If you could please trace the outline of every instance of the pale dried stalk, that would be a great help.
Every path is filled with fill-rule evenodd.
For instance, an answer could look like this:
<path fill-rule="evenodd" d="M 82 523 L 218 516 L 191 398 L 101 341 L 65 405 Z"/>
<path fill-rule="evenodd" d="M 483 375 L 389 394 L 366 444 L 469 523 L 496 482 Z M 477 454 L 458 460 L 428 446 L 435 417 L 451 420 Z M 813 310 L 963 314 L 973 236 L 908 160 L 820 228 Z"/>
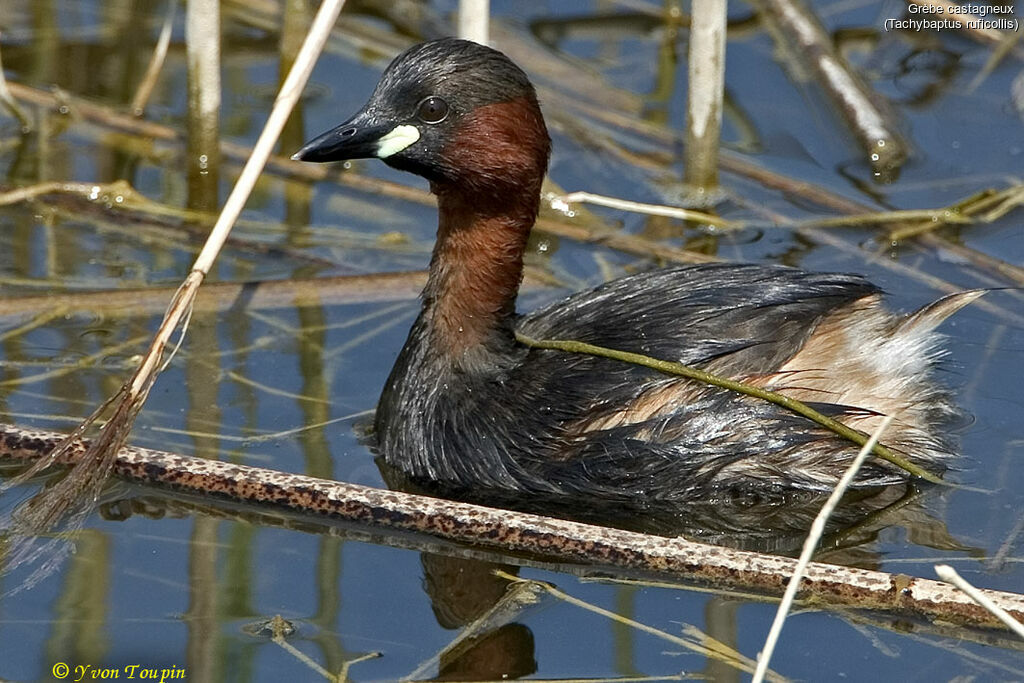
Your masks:
<path fill-rule="evenodd" d="M 718 185 L 718 156 L 724 88 L 727 13 L 726 0 L 705 0 L 692 3 L 689 44 L 689 58 L 688 105 L 685 141 L 685 155 L 686 161 L 685 180 L 688 184 L 702 188 L 712 188 Z"/>
<path fill-rule="evenodd" d="M 92 506 L 109 474 L 118 451 L 123 445 L 156 377 L 173 355 L 164 355 L 175 329 L 181 328 L 182 338 L 196 293 L 223 246 L 233 225 L 258 179 L 331 31 L 345 0 L 324 0 L 311 26 L 309 33 L 277 97 L 267 122 L 222 211 L 192 269 L 175 295 L 145 356 L 133 375 L 116 394 L 105 402 L 47 456 L 36 463 L 24 474 L 6 483 L 0 491 L 25 481 L 68 454 L 89 427 L 112 405 L 113 413 L 74 468 L 61 482 L 41 493 L 13 516 L 11 533 L 21 542 L 50 529 L 70 512 L 77 518 Z M 27 548 L 7 558 L 8 569 L 29 558 Z"/>
<path fill-rule="evenodd" d="M 168 0 L 168 6 L 161 32 L 145 74 L 131 103 L 130 110 L 136 116 L 142 116 L 146 105 L 157 81 L 158 76 L 165 61 L 169 46 L 177 4 L 179 0 Z"/>
<path fill-rule="evenodd" d="M 457 21 L 457 33 L 460 38 L 487 45 L 489 41 L 489 0 L 460 0 Z"/>
<path fill-rule="evenodd" d="M 751 683 L 761 683 L 768 671 L 768 665 L 782 629 L 786 617 L 794 601 L 801 579 L 824 532 L 827 521 L 837 506 L 862 465 L 895 415 L 889 414 L 883 421 L 868 441 L 864 444 L 839 481 L 813 522 L 794 571 L 789 581 L 763 648 L 758 657 L 757 668 Z"/>
<path fill-rule="evenodd" d="M 731 221 L 705 212 L 678 207 L 636 202 L 583 191 L 577 191 L 562 195 L 556 195 L 548 197 L 549 204 L 557 210 L 561 210 L 564 206 L 575 203 L 588 203 L 600 206 L 650 215 L 661 216 L 704 223 L 720 228 L 737 229 L 744 226 L 740 223 Z"/>
<path fill-rule="evenodd" d="M 185 158 L 188 193 L 187 204 L 190 209 L 213 212 L 219 203 L 220 149 L 221 70 L 221 37 L 219 0 L 185 0 L 185 36 L 187 84 L 186 132 L 187 148 Z"/>
<path fill-rule="evenodd" d="M 287 642 L 286 637 L 293 628 L 279 615 L 275 615 L 269 625 L 272 631 L 272 641 L 310 669 L 328 681 L 341 683 L 347 682 L 347 678 L 335 677 L 311 658 L 294 646 Z"/>
<path fill-rule="evenodd" d="M 886 180 L 893 178 L 909 154 L 909 145 L 899 132 L 898 118 L 884 98 L 880 96 L 849 66 L 836 49 L 828 33 L 812 10 L 799 0 L 758 0 L 755 4 L 777 43 L 784 45 L 788 53 L 810 71 L 845 119 L 851 132 L 869 157 L 876 177 Z"/>
<path fill-rule="evenodd" d="M 31 186 L 21 187 L 5 192 L 0 192 L 0 206 L 4 206 L 22 202 L 44 194 L 55 192 L 75 191 L 84 194 L 90 193 L 95 184 L 91 183 L 68 183 L 56 181 L 48 181 Z"/>

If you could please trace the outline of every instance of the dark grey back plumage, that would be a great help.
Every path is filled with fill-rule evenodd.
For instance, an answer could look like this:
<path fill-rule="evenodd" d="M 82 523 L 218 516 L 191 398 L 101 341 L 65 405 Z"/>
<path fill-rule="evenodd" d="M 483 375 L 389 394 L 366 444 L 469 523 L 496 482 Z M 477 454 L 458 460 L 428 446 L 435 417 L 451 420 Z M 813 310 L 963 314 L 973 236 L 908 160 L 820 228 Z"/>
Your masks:
<path fill-rule="evenodd" d="M 806 420 L 778 406 L 711 387 L 693 387 L 693 398 L 668 414 L 624 426 L 578 431 L 574 426 L 593 422 L 654 387 L 678 380 L 650 370 L 607 359 L 547 350 L 520 350 L 513 366 L 466 374 L 431 363 L 419 323 L 413 329 L 382 398 L 377 427 L 383 458 L 418 481 L 439 484 L 445 489 L 588 497 L 642 507 L 679 504 L 747 491 L 792 488 L 822 489 L 837 476 L 856 448 Z M 716 371 L 728 377 L 775 370 L 799 350 L 818 320 L 879 290 L 858 275 L 809 273 L 779 266 L 715 264 L 659 270 L 622 278 L 519 318 L 518 329 L 535 338 L 573 339 L 700 366 L 714 362 Z M 886 465 L 873 463 L 861 478 L 862 485 L 892 483 L 904 478 Z M 747 461 L 759 463 L 748 477 L 743 466 L 726 475 L 723 468 Z M 856 408 L 825 404 L 820 407 L 837 415 Z M 821 472 L 801 475 L 799 469 L 814 461 Z"/>

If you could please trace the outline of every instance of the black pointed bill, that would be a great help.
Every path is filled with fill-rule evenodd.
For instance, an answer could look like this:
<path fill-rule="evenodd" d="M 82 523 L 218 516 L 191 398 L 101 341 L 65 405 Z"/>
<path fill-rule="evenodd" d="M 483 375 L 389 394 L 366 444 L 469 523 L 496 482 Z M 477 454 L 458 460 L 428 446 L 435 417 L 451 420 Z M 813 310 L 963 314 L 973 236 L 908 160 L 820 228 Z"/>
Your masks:
<path fill-rule="evenodd" d="M 292 156 L 293 160 L 317 162 L 325 162 L 364 158 L 378 158 L 385 159 L 400 152 L 417 141 L 421 135 L 415 126 L 406 124 L 402 125 L 367 123 L 364 117 L 358 115 L 349 121 L 313 139 Z"/>

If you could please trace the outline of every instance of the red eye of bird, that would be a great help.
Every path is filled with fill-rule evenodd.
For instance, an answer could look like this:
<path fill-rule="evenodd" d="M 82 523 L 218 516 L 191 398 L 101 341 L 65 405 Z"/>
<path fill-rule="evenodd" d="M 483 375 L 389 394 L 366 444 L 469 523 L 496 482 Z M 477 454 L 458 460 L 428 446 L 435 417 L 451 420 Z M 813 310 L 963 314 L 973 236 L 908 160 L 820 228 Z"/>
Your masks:
<path fill-rule="evenodd" d="M 448 114 L 449 110 L 449 106 L 445 100 L 436 96 L 429 96 L 420 102 L 417 109 L 417 117 L 422 121 L 429 124 L 435 124 L 444 120 Z"/>

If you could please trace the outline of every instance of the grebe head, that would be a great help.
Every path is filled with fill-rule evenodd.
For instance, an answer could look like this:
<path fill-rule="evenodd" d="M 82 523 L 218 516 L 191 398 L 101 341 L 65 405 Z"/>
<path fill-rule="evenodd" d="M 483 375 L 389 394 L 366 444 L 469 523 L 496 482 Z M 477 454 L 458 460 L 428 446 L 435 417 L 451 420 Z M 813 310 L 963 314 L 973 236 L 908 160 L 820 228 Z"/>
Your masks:
<path fill-rule="evenodd" d="M 533 87 L 524 72 L 502 53 L 477 43 L 447 38 L 416 45 L 398 56 L 388 67 L 367 104 L 349 120 L 306 144 L 292 159 L 319 162 L 376 157 L 395 168 L 420 175 L 429 180 L 433 191 L 441 196 L 451 191 L 500 198 L 511 193 L 537 193 L 548 162 L 550 142 Z"/>

